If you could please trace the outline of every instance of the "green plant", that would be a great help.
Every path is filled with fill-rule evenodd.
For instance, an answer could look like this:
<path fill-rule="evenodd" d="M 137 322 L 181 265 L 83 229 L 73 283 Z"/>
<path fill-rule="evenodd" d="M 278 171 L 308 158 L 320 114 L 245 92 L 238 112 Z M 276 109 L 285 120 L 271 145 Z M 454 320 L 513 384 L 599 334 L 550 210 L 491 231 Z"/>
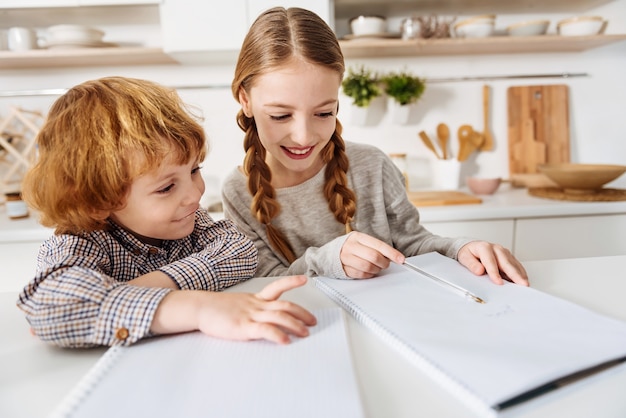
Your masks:
<path fill-rule="evenodd" d="M 353 98 L 353 104 L 360 107 L 367 107 L 373 99 L 383 94 L 379 85 L 380 81 L 377 75 L 368 70 L 363 66 L 361 66 L 356 69 L 350 68 L 346 77 L 342 82 L 343 93 L 347 96 Z"/>
<path fill-rule="evenodd" d="M 406 71 L 401 72 L 393 72 L 383 77 L 382 81 L 384 85 L 384 92 L 402 106 L 416 102 L 421 97 L 424 92 L 426 85 L 424 80 Z"/>

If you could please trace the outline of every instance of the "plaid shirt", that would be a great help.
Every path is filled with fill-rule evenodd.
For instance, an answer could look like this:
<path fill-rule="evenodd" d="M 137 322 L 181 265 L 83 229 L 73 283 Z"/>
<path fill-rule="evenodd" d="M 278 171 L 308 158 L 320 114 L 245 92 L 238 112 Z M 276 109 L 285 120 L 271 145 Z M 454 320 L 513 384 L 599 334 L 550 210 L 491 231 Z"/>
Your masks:
<path fill-rule="evenodd" d="M 181 240 L 165 241 L 161 248 L 145 244 L 112 222 L 109 230 L 86 233 L 80 236 L 66 234 L 53 236 L 42 244 L 38 256 L 37 275 L 20 294 L 16 305 L 23 311 L 35 334 L 43 340 L 65 347 L 86 347 L 102 345 L 129 345 L 151 334 L 149 330 L 155 312 L 160 302 L 171 289 L 134 286 L 125 283 L 144 274 L 157 270 L 164 272 L 182 289 L 197 289 L 218 291 L 253 277 L 257 267 L 257 249 L 229 220 L 213 221 L 205 210 L 197 210 L 194 232 Z"/>

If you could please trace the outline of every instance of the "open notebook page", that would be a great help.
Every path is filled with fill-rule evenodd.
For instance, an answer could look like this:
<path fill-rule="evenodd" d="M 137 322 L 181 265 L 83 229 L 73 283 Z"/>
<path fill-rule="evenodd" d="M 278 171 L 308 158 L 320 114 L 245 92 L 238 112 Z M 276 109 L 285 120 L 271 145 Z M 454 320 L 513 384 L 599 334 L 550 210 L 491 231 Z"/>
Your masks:
<path fill-rule="evenodd" d="M 283 417 L 363 417 L 363 413 L 349 349 L 343 313 L 339 307 L 313 311 L 318 321 L 308 338 L 293 338 L 291 344 L 281 345 L 266 341 L 239 342 L 212 338 L 198 332 L 153 338 L 129 347 L 114 347 L 108 350 L 100 360 L 54 412 L 52 417 L 186 417 L 251 417 L 260 416 Z"/>
<path fill-rule="evenodd" d="M 609 361 L 626 358 L 626 323 L 596 313 L 577 305 L 534 289 L 513 284 L 495 285 L 486 276 L 477 277 L 455 261 L 436 252 L 409 258 L 411 262 L 429 273 L 453 282 L 487 301 L 484 305 L 464 297 L 434 281 L 398 265 L 393 265 L 376 278 L 365 280 L 340 280 L 320 277 L 316 279 L 318 287 L 408 358 L 412 362 L 445 386 L 480 413 L 503 409 L 512 399 L 572 373 Z"/>

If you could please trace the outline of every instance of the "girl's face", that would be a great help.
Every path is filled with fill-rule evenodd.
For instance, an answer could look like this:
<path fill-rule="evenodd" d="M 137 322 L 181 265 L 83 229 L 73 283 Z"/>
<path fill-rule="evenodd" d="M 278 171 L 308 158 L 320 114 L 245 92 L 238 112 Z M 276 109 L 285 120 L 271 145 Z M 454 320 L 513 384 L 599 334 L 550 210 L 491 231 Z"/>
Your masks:
<path fill-rule="evenodd" d="M 341 79 L 338 73 L 322 66 L 294 60 L 290 64 L 258 77 L 248 92 L 241 90 L 239 96 L 245 115 L 254 117 L 261 143 L 267 151 L 266 161 L 272 172 L 272 183 L 274 187 L 286 187 L 296 185 L 313 177 L 324 165 L 320 154 L 335 130 L 338 105 L 338 95 Z"/>
<path fill-rule="evenodd" d="M 184 165 L 173 164 L 166 159 L 157 170 L 142 175 L 135 179 L 126 198 L 126 203 L 125 207 L 111 213 L 109 218 L 144 242 L 153 245 L 160 245 L 162 240 L 172 240 L 184 238 L 193 232 L 195 220 L 195 213 L 199 206 L 199 202 L 205 188 L 198 163 L 195 159 Z"/>

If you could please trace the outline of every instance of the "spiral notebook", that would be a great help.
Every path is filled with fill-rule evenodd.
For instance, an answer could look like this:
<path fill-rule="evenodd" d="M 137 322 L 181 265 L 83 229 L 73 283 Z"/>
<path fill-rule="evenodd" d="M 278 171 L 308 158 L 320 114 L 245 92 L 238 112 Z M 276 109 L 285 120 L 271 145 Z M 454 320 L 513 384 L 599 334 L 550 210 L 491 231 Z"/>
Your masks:
<path fill-rule="evenodd" d="M 54 411 L 50 417 L 83 417 L 87 418 L 110 417 L 186 417 L 237 417 L 248 418 L 258 416 L 285 417 L 317 417 L 358 418 L 364 416 L 349 350 L 343 311 L 339 307 L 313 311 L 318 321 L 307 338 L 293 338 L 289 345 L 280 345 L 266 341 L 239 342 L 212 338 L 197 332 L 147 339 L 130 347 L 111 347 Z"/>
<path fill-rule="evenodd" d="M 509 413 L 534 400 L 556 395 L 565 384 L 616 366 L 626 360 L 626 323 L 599 314 L 575 304 L 528 287 L 507 283 L 501 286 L 491 283 L 487 277 L 477 277 L 456 261 L 435 252 L 408 258 L 410 262 L 431 275 L 450 282 L 486 301 L 480 303 L 437 281 L 395 264 L 375 278 L 366 280 L 340 280 L 322 277 L 316 278 L 316 285 L 324 292 L 426 374 L 445 387 L 477 414 L 491 416 Z"/>

